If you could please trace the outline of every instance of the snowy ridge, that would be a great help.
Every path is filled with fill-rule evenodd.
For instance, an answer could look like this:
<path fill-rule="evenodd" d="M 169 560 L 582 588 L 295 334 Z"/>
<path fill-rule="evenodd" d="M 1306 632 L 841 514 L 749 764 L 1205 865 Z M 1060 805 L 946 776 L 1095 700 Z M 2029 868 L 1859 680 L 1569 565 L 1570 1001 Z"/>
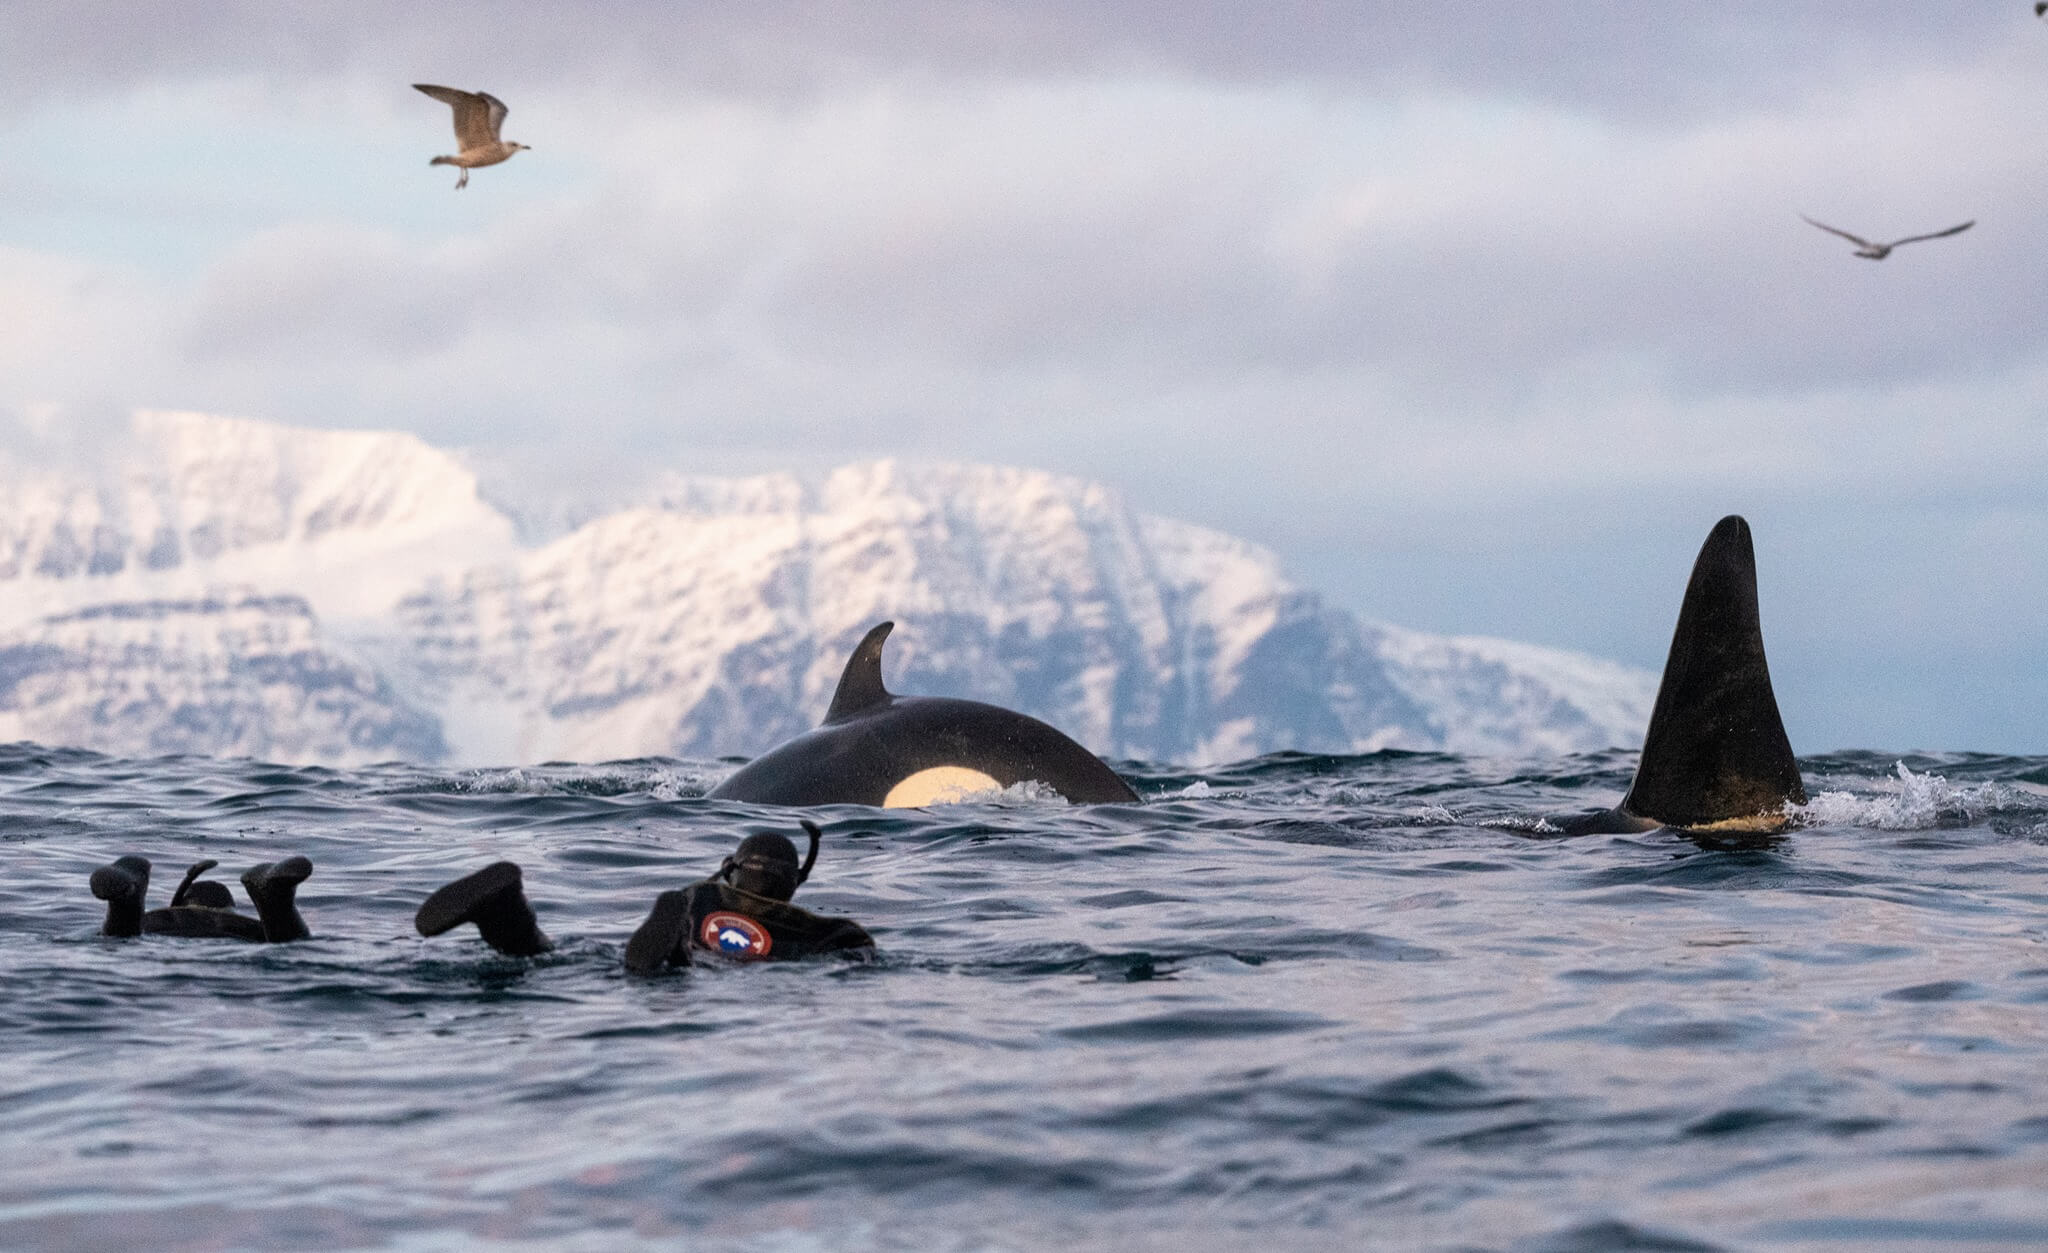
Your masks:
<path fill-rule="evenodd" d="M 308 431 L 194 414 L 143 414 L 129 446 L 94 478 L 0 466 L 0 567 L 0 693 L 0 733 L 100 747 L 174 743 L 184 749 L 343 761 L 396 756 L 495 764 L 653 755 L 750 755 L 818 721 L 852 644 L 877 620 L 897 621 L 884 669 L 894 690 L 982 698 L 1032 713 L 1109 755 L 1203 763 L 1280 749 L 1363 751 L 1386 746 L 1545 754 L 1638 742 L 1655 691 L 1653 675 L 1585 657 L 1510 642 L 1429 636 L 1364 622 L 1287 580 L 1273 554 L 1229 535 L 1139 513 L 1100 483 L 1016 468 L 881 461 L 845 466 L 813 481 L 782 473 L 731 479 L 662 475 L 637 507 L 600 516 L 539 547 L 519 547 L 511 523 L 456 459 L 406 435 Z M 129 696 L 153 665 L 180 677 L 156 703 Z M 128 710 L 117 734 L 109 701 Z"/>
<path fill-rule="evenodd" d="M 1351 752 L 1393 746 L 1487 752 L 1553 752 L 1636 741 L 1655 690 L 1649 675 L 1587 658 L 1493 641 L 1449 641 L 1367 625 L 1287 581 L 1271 553 L 1215 531 L 1138 514 L 1102 485 L 1030 470 L 882 462 L 841 467 L 813 486 L 782 474 L 742 480 L 673 480 L 663 492 L 670 508 L 635 510 L 595 522 L 519 560 L 425 587 L 398 607 L 405 638 L 390 651 L 416 659 L 412 681 L 438 708 L 478 711 L 477 723 L 448 727 L 457 745 L 497 731 L 496 756 L 524 760 L 661 753 L 750 755 L 817 722 L 852 646 L 875 621 L 897 619 L 886 671 L 895 690 L 972 696 L 1038 715 L 1109 755 L 1208 762 L 1290 747 Z"/>
<path fill-rule="evenodd" d="M 286 760 L 357 761 L 401 757 L 428 761 L 447 753 L 435 718 L 404 703 L 381 677 L 322 646 L 310 608 L 296 596 L 267 596 L 245 589 L 193 600 L 127 602 L 47 617 L 31 629 L 0 637 L 0 741 L 31 740 L 125 754 L 206 753 Z"/>
<path fill-rule="evenodd" d="M 1560 754 L 1590 749 L 1605 735 L 1609 746 L 1633 746 L 1640 743 L 1656 693 L 1656 677 L 1645 671 L 1576 653 L 1517 642 L 1474 636 L 1443 637 L 1383 626 L 1379 651 L 1394 684 L 1422 706 L 1440 712 L 1445 747 L 1473 754 Z M 1624 738 L 1611 738 L 1616 727 L 1635 728 Z"/>
<path fill-rule="evenodd" d="M 511 525 L 479 499 L 475 477 L 454 459 L 408 434 L 301 430 L 252 420 L 146 410 L 136 414 L 127 438 L 111 445 L 89 475 L 0 463 L 0 590 L 0 624 L 20 620 L 22 609 L 201 594 L 216 586 L 246 584 L 300 594 L 328 619 L 378 614 L 418 578 L 422 561 L 477 560 L 511 551 Z"/>

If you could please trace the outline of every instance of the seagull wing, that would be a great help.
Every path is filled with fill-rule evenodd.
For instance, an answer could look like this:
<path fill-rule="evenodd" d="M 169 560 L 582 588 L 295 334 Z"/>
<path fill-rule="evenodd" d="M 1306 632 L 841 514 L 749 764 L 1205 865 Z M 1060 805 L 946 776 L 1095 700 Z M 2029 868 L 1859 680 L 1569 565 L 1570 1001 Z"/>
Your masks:
<path fill-rule="evenodd" d="M 1942 238 L 1958 234 L 1972 227 L 1976 223 L 1972 220 L 1938 232 L 1907 237 L 1896 241 L 1894 247 L 1913 242 Z"/>
<path fill-rule="evenodd" d="M 465 151 L 488 146 L 495 142 L 495 128 L 491 114 L 492 97 L 437 85 L 414 84 L 416 89 L 452 107 L 455 130 L 460 148 Z"/>
<path fill-rule="evenodd" d="M 510 111 L 503 101 L 488 93 L 478 92 L 478 97 L 487 107 L 487 119 L 490 140 L 499 141 L 502 124 Z"/>
<path fill-rule="evenodd" d="M 1871 248 L 1876 246 L 1869 241 L 1848 232 L 1818 222 L 1802 214 L 1801 218 L 1809 224 L 1850 241 L 1864 248 Z"/>

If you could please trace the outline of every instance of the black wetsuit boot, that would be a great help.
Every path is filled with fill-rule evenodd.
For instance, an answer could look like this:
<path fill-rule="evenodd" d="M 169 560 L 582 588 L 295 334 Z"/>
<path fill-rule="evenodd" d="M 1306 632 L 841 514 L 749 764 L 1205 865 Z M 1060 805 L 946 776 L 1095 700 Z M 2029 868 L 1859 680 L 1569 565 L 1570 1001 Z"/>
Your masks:
<path fill-rule="evenodd" d="M 277 862 L 258 865 L 244 872 L 242 882 L 257 910 L 265 941 L 275 943 L 308 939 L 311 933 L 296 907 L 295 895 L 298 887 L 312 872 L 311 862 L 303 856 L 292 856 Z"/>
<path fill-rule="evenodd" d="M 107 913 L 100 933 L 107 936 L 132 937 L 142 934 L 143 907 L 151 871 L 151 863 L 144 857 L 128 855 L 94 871 L 90 879 L 91 891 L 95 897 L 107 902 Z"/>
<path fill-rule="evenodd" d="M 553 943 L 538 926 L 536 915 L 524 895 L 521 869 L 513 862 L 498 862 L 438 889 L 417 909 L 415 927 L 424 937 L 436 936 L 466 922 L 475 924 L 483 939 L 499 952 L 514 956 L 533 956 L 552 950 Z"/>

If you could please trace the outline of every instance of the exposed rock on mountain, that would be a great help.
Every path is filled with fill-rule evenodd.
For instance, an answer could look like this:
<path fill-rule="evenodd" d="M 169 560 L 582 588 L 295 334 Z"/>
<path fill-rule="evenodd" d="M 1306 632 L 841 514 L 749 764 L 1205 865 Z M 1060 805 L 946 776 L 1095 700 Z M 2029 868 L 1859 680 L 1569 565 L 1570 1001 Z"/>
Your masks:
<path fill-rule="evenodd" d="M 434 760 L 447 755 L 436 718 L 404 703 L 380 676 L 323 648 L 309 607 L 297 597 L 244 593 L 177 601 L 132 601 L 61 614 L 0 637 L 0 740 L 26 739 L 124 754 L 203 753 L 293 761 Z"/>

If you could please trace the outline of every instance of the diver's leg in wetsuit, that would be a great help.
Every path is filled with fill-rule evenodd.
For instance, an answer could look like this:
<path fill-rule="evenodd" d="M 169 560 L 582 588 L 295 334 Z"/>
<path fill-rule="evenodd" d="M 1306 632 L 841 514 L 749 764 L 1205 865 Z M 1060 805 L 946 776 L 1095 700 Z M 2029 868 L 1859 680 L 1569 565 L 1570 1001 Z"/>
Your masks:
<path fill-rule="evenodd" d="M 466 922 L 475 924 L 483 939 L 496 950 L 514 956 L 532 956 L 552 950 L 552 942 L 537 925 L 537 918 L 523 891 L 522 871 L 514 862 L 497 862 L 437 890 L 416 911 L 415 924 L 421 936 L 436 936 Z"/>
<path fill-rule="evenodd" d="M 312 864 L 304 856 L 293 856 L 274 863 L 261 864 L 245 871 L 241 878 L 261 921 L 265 940 L 274 943 L 307 939 L 311 933 L 296 907 L 295 896 L 297 888 L 312 872 Z"/>
<path fill-rule="evenodd" d="M 107 913 L 100 933 L 107 936 L 132 937 L 141 935 L 143 908 L 152 865 L 146 858 L 130 854 L 94 871 L 90 879 L 90 888 L 95 897 L 107 902 Z"/>
<path fill-rule="evenodd" d="M 666 966 L 691 964 L 688 929 L 691 921 L 689 889 L 666 891 L 658 896 L 649 916 L 630 938 L 624 954 L 624 965 L 629 972 L 641 974 L 654 973 Z"/>

